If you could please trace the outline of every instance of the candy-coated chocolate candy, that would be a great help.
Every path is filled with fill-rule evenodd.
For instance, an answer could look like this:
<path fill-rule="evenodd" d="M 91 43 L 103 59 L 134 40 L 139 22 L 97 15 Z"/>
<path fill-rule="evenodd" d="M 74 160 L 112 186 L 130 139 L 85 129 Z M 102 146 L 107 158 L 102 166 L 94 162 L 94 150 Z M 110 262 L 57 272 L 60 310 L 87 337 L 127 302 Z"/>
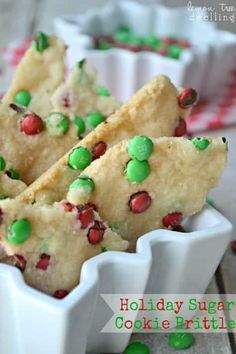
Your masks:
<path fill-rule="evenodd" d="M 230 245 L 231 246 L 231 250 L 234 251 L 232 252 L 236 254 L 236 240 L 235 240 L 233 241 L 232 241 Z"/>
<path fill-rule="evenodd" d="M 69 128 L 69 120 L 66 116 L 61 113 L 58 113 L 57 112 L 49 114 L 45 120 L 46 128 L 50 135 L 55 136 L 60 136 L 65 135 Z"/>
<path fill-rule="evenodd" d="M 1 208 L 0 209 L 0 226 L 3 222 L 3 216 L 4 214 Z"/>
<path fill-rule="evenodd" d="M 6 165 L 4 158 L 1 156 L 0 157 L 0 171 L 3 171 L 5 169 Z"/>
<path fill-rule="evenodd" d="M 89 192 L 92 192 L 95 187 L 95 184 L 93 180 L 87 176 L 85 175 L 80 175 L 78 179 L 76 179 L 71 185 L 70 183 L 69 189 L 73 189 L 77 188 L 85 190 Z"/>
<path fill-rule="evenodd" d="M 198 96 L 197 91 L 191 88 L 186 88 L 180 93 L 177 99 L 178 99 L 178 103 L 181 108 L 187 108 L 193 105 L 197 102 Z"/>
<path fill-rule="evenodd" d="M 49 266 L 50 260 L 51 257 L 45 253 L 44 253 L 40 255 L 40 258 L 36 265 L 36 268 L 38 269 L 45 270 L 43 271 L 47 270 L 48 266 Z"/>
<path fill-rule="evenodd" d="M 12 259 L 12 264 L 23 272 L 25 269 L 27 262 L 23 256 L 18 254 L 16 254 L 11 257 Z"/>
<path fill-rule="evenodd" d="M 187 125 L 185 120 L 181 118 L 179 119 L 179 123 L 175 130 L 175 136 L 177 137 L 181 137 L 185 135 L 187 131 Z"/>
<path fill-rule="evenodd" d="M 176 42 L 183 48 L 190 48 L 191 46 L 190 42 L 186 39 L 181 39 Z"/>
<path fill-rule="evenodd" d="M 74 123 L 78 128 L 78 136 L 79 136 L 85 132 L 86 128 L 84 120 L 83 121 L 82 117 L 76 116 L 73 121 Z"/>
<path fill-rule="evenodd" d="M 146 36 L 144 39 L 144 43 L 152 48 L 156 49 L 160 47 L 161 43 L 159 39 L 154 35 L 148 35 L 150 36 Z"/>
<path fill-rule="evenodd" d="M 105 153 L 107 149 L 107 144 L 105 142 L 101 141 L 97 143 L 93 146 L 92 151 L 93 160 L 97 159 Z"/>
<path fill-rule="evenodd" d="M 179 59 L 183 50 L 181 46 L 176 44 L 172 45 L 170 45 L 167 50 L 168 54 L 169 57 L 175 59 Z"/>
<path fill-rule="evenodd" d="M 150 167 L 148 161 L 139 161 L 135 159 L 129 161 L 126 168 L 126 175 L 129 181 L 130 180 L 132 183 L 137 184 L 135 183 L 140 183 L 148 177 L 150 172 Z"/>
<path fill-rule="evenodd" d="M 104 39 L 101 39 L 98 41 L 97 48 L 101 50 L 105 50 L 110 49 L 114 47 L 114 45 L 109 42 L 108 41 Z"/>
<path fill-rule="evenodd" d="M 60 289 L 56 291 L 55 292 L 53 296 L 54 298 L 61 299 L 65 298 L 69 293 L 67 290 L 63 289 Z"/>
<path fill-rule="evenodd" d="M 130 157 L 135 158 L 140 161 L 143 161 L 148 159 L 152 153 L 153 151 L 153 143 L 151 139 L 145 136 L 135 136 L 135 137 L 130 140 L 129 139 L 128 148 L 128 153 Z"/>
<path fill-rule="evenodd" d="M 150 351 L 147 345 L 143 343 L 139 342 L 136 342 L 129 344 L 126 349 L 125 348 L 124 354 L 150 354 Z"/>
<path fill-rule="evenodd" d="M 102 245 L 101 250 L 102 253 L 107 252 L 107 249 L 104 245 L 103 247 Z"/>
<path fill-rule="evenodd" d="M 10 168 L 5 172 L 8 177 L 12 179 L 19 180 L 20 178 L 20 177 L 19 173 L 15 170 L 11 168 Z"/>
<path fill-rule="evenodd" d="M 88 123 L 94 128 L 95 128 L 100 124 L 103 122 L 104 122 L 105 118 L 103 114 L 97 111 L 98 112 L 90 112 L 87 116 Z"/>
<path fill-rule="evenodd" d="M 20 105 L 26 107 L 30 104 L 31 99 L 31 95 L 28 91 L 24 90 L 20 90 L 22 91 L 18 91 L 15 96 L 14 99 L 15 102 Z"/>
<path fill-rule="evenodd" d="M 79 217 L 78 217 L 81 223 L 81 229 L 85 229 L 86 228 L 93 222 L 95 217 L 94 214 L 93 208 L 89 206 L 77 206 L 77 209 L 79 213 Z"/>
<path fill-rule="evenodd" d="M 173 212 L 175 213 L 170 213 L 165 216 L 162 220 L 164 226 L 171 229 L 175 228 L 180 225 L 183 219 L 183 214 L 180 212 Z"/>
<path fill-rule="evenodd" d="M 162 38 L 162 43 L 168 46 L 172 45 L 176 43 L 176 39 L 171 37 L 166 37 Z"/>
<path fill-rule="evenodd" d="M 206 197 L 206 203 L 213 207 L 215 207 L 214 201 L 208 197 Z"/>
<path fill-rule="evenodd" d="M 149 194 L 145 191 L 141 191 L 131 195 L 128 205 L 129 203 L 130 210 L 134 213 L 141 213 L 148 209 L 150 207 L 152 200 Z"/>
<path fill-rule="evenodd" d="M 30 113 L 26 115 L 25 115 L 21 121 L 20 124 L 20 130 L 27 135 L 34 135 L 38 134 L 42 132 L 44 128 L 44 124 L 41 118 L 35 114 L 34 113 Z"/>
<path fill-rule="evenodd" d="M 20 219 L 13 221 L 9 228 L 7 236 L 7 239 L 10 243 L 15 244 L 20 244 L 25 242 L 30 236 L 32 229 L 31 225 L 29 221 L 25 219 Z"/>
<path fill-rule="evenodd" d="M 75 206 L 76 205 L 74 205 L 69 202 L 65 200 L 63 200 L 61 204 L 62 204 L 63 207 L 65 212 L 72 212 L 74 210 Z"/>
<path fill-rule="evenodd" d="M 106 228 L 103 223 L 99 221 L 95 221 L 94 224 L 89 230 L 87 235 L 89 243 L 93 244 L 94 245 L 102 241 Z"/>
<path fill-rule="evenodd" d="M 163 56 L 166 56 L 167 54 L 167 49 L 165 48 L 159 48 L 158 50 L 157 48 L 157 53 Z"/>
<path fill-rule="evenodd" d="M 83 147 L 79 147 L 77 148 L 76 148 L 70 153 L 68 162 L 69 166 L 73 168 L 74 169 L 82 170 L 89 166 L 92 161 L 92 154 L 87 148 Z"/>
<path fill-rule="evenodd" d="M 176 349 L 186 349 L 190 347 L 193 343 L 193 336 L 191 333 L 187 333 L 176 332 L 169 334 L 168 342 L 170 346 Z"/>
<path fill-rule="evenodd" d="M 37 51 L 41 53 L 42 52 L 46 49 L 47 49 L 49 45 L 48 40 L 48 36 L 42 32 L 38 32 L 36 35 L 36 39 L 32 42 L 32 47 L 37 50 Z"/>
<path fill-rule="evenodd" d="M 124 43 L 125 44 L 129 44 L 129 42 L 130 34 L 128 32 L 120 30 L 118 30 L 113 36 L 114 40 L 118 42 Z"/>
<path fill-rule="evenodd" d="M 110 97 L 109 96 L 111 95 L 109 91 L 106 87 L 100 85 L 100 86 L 97 87 L 97 91 L 100 96 Z"/>
<path fill-rule="evenodd" d="M 209 140 L 203 137 L 201 138 L 194 138 L 192 141 L 192 142 L 198 150 L 203 150 L 207 149 L 208 145 L 210 144 Z"/>

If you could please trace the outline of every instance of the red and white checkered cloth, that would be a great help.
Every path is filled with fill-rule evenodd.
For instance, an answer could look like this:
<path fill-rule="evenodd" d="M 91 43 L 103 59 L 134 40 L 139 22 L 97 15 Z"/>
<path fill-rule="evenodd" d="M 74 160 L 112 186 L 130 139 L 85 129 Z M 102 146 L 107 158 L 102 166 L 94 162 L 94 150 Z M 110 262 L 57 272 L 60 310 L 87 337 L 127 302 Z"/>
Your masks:
<path fill-rule="evenodd" d="M 224 87 L 223 92 L 221 92 L 210 100 L 200 100 L 193 110 L 191 115 L 188 120 L 188 130 L 190 134 L 194 134 L 205 131 L 218 129 L 233 125 L 236 125 L 236 69 L 231 71 L 231 75 L 228 84 Z M 30 38 L 21 44 L 17 43 L 12 43 L 7 47 L 1 50 L 0 51 L 0 98 L 6 90 L 10 82 L 16 67 L 30 44 L 32 39 Z M 236 56 L 235 58 L 235 68 L 236 66 Z"/>

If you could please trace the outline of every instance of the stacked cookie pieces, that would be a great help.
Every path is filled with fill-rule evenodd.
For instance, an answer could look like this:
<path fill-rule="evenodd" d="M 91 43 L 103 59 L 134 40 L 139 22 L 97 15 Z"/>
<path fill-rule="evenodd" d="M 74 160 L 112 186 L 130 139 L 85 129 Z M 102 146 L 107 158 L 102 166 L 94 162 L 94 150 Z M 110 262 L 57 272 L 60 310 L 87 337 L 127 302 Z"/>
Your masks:
<path fill-rule="evenodd" d="M 0 140 L 0 152 L 6 159 L 15 166 L 21 178 L 26 184 L 30 184 L 44 172 L 83 137 L 105 120 L 106 116 L 117 109 L 120 105 L 111 95 L 104 96 L 104 92 L 98 91 L 98 85 L 96 81 L 96 72 L 87 65 L 85 60 L 76 63 L 68 79 L 64 82 L 64 66 L 65 46 L 59 38 L 49 37 L 40 32 L 38 36 L 26 53 L 18 67 L 11 86 L 0 104 L 0 127 L 1 131 Z M 68 106 L 67 96 L 55 99 L 53 97 L 58 97 L 57 91 L 64 87 L 70 89 L 69 94 L 76 92 L 76 107 L 71 106 L 65 110 L 63 105 Z"/>
<path fill-rule="evenodd" d="M 64 139 L 67 133 L 72 143 L 68 152 L 14 200 L 8 199 L 0 202 L 1 217 L 0 228 L 1 246 L 4 252 L 0 255 L 5 263 L 13 264 L 20 268 L 28 285 L 61 299 L 78 284 L 82 265 L 84 261 L 100 253 L 110 250 L 126 250 L 129 246 L 133 248 L 138 237 L 151 230 L 164 227 L 173 228 L 179 225 L 183 218 L 192 215 L 202 209 L 208 190 L 217 184 L 226 162 L 227 147 L 226 140 L 205 138 L 191 141 L 180 138 L 186 133 L 186 119 L 197 98 L 196 90 L 190 89 L 177 90 L 167 77 L 161 76 L 154 79 L 135 94 L 130 101 L 118 109 L 119 105 L 104 87 L 97 87 L 93 70 L 83 61 L 77 63 L 66 81 L 62 80 L 50 92 L 48 112 L 41 114 L 33 105 L 32 96 L 36 97 L 36 92 L 28 88 L 30 100 L 22 104 L 16 96 L 21 87 L 12 93 L 15 102 L 9 107 L 3 102 L 3 110 L 12 110 L 14 126 L 26 138 L 42 137 L 41 143 L 37 140 L 31 153 L 33 157 L 25 170 L 21 172 L 28 184 L 54 163 L 48 160 L 53 157 L 56 161 L 62 154 L 55 158 L 59 146 L 65 147 Z M 45 37 L 50 44 L 50 38 L 39 35 L 32 49 L 43 53 L 49 49 L 45 45 Z M 20 140 L 17 146 L 18 156 L 23 155 L 20 145 L 24 143 L 29 150 L 27 140 Z M 70 150 L 74 137 L 84 136 L 90 133 Z M 44 134 L 50 136 L 55 145 L 45 138 Z M 10 144 L 4 149 L 5 154 L 11 148 Z M 32 163 L 34 173 L 28 175 Z M 36 113 L 32 113 L 31 108 L 36 109 Z M 4 132 L 12 127 L 6 126 Z M 33 130 L 34 134 L 26 134 Z M 42 162 L 44 157 L 48 163 Z M 170 138 L 157 138 L 164 136 Z"/>

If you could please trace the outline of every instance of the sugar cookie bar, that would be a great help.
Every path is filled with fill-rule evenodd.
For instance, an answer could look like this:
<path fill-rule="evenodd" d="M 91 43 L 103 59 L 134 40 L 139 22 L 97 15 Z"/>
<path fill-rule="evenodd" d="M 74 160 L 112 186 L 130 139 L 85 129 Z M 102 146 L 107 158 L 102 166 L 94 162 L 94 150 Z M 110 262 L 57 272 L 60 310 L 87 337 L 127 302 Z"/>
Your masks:
<path fill-rule="evenodd" d="M 217 185 L 226 164 L 227 152 L 227 143 L 225 138 L 195 138 L 191 141 L 183 138 L 163 138 L 151 139 L 145 136 L 137 136 L 129 140 L 123 141 L 112 147 L 99 159 L 95 161 L 88 167 L 83 172 L 70 186 L 68 191 L 67 200 L 74 204 L 83 203 L 93 203 L 101 216 L 110 226 L 133 246 L 137 238 L 152 230 L 163 228 L 172 228 L 178 226 L 183 218 L 193 215 L 202 209 L 208 192 Z"/>
<path fill-rule="evenodd" d="M 0 217 L 0 234 L 2 250 L 5 250 L 5 255 L 1 254 L 5 263 L 12 264 L 20 268 L 27 283 L 31 286 L 48 294 L 58 297 L 64 296 L 79 283 L 81 267 L 86 260 L 96 255 L 108 250 L 125 251 L 128 246 L 128 242 L 122 239 L 103 222 L 91 206 L 87 205 L 76 207 L 67 202 L 63 202 L 59 203 L 55 206 L 40 206 L 23 204 L 15 200 L 6 199 L 0 202 L 0 208 L 1 212 Z"/>
<path fill-rule="evenodd" d="M 49 114 L 52 109 L 52 105 L 50 100 L 52 95 L 59 85 L 63 82 L 65 73 L 64 59 L 66 48 L 65 44 L 58 38 L 54 36 L 48 36 L 41 32 L 39 32 L 36 37 L 31 46 L 27 51 L 17 68 L 11 85 L 8 91 L 2 101 L 7 104 L 15 103 L 28 109 L 43 117 Z"/>

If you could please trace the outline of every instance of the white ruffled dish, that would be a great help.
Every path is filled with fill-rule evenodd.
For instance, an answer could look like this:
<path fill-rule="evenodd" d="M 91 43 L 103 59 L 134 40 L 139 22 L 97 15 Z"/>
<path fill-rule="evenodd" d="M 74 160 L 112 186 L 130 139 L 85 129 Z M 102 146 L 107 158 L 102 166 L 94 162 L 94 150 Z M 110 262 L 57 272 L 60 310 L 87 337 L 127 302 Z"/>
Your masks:
<path fill-rule="evenodd" d="M 26 285 L 19 270 L 8 265 L 0 264 L 0 301 L 1 305 L 0 328 L 0 354 L 40 354 L 44 353 L 57 354 L 83 354 L 118 353 L 122 352 L 128 343 L 130 334 L 123 334 L 101 333 L 101 330 L 112 315 L 111 311 L 99 295 L 104 293 L 115 294 L 124 293 L 131 294 L 156 293 L 183 294 L 204 293 L 223 255 L 230 240 L 232 229 L 231 223 L 217 211 L 208 205 L 201 212 L 188 220 L 185 225 L 188 233 L 182 233 L 166 230 L 156 230 L 145 235 L 138 240 L 137 247 L 137 253 L 133 254 L 118 252 L 107 252 L 95 257 L 83 264 L 80 284 L 64 300 L 58 300 L 37 291 Z"/>
<path fill-rule="evenodd" d="M 216 29 L 215 23 L 203 21 L 205 12 L 198 9 L 198 19 L 192 19 L 197 10 L 190 10 L 186 7 L 176 8 L 169 8 L 158 5 L 146 5 L 124 0 L 114 2 L 110 2 L 103 8 L 91 10 L 82 15 L 67 15 L 55 19 L 54 26 L 56 33 L 65 40 L 69 47 L 68 55 L 69 65 L 84 57 L 97 68 L 100 82 L 107 86 L 115 97 L 123 101 L 128 99 L 132 93 L 157 74 L 165 74 L 169 76 L 177 87 L 193 87 L 198 90 L 202 97 L 209 97 L 222 92 L 229 79 L 236 62 L 236 35 Z M 179 60 L 164 57 L 156 53 L 146 52 L 133 53 L 122 49 L 98 50 L 93 49 L 92 35 L 106 33 L 111 34 L 119 25 L 127 25 L 137 33 L 142 35 L 146 35 L 151 33 L 161 37 L 173 34 L 177 38 L 186 38 L 192 43 L 193 48 L 185 49 Z"/>

